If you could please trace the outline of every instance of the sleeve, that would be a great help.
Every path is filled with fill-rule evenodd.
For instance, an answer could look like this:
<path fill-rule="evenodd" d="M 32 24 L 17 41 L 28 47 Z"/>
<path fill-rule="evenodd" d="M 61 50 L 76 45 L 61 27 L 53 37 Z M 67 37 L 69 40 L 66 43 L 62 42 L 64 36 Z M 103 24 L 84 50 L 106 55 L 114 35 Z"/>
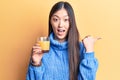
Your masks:
<path fill-rule="evenodd" d="M 95 80 L 96 76 L 96 74 L 98 67 L 98 61 L 94 56 L 94 52 L 86 53 L 84 48 L 83 47 L 82 54 L 82 59 L 80 65 L 79 64 L 80 76 L 78 77 L 82 78 L 79 80 Z"/>
<path fill-rule="evenodd" d="M 30 64 L 28 68 L 27 77 L 26 75 L 26 80 L 42 80 L 43 75 L 44 71 L 44 65 L 42 64 L 41 66 L 37 67 L 33 66 Z"/>

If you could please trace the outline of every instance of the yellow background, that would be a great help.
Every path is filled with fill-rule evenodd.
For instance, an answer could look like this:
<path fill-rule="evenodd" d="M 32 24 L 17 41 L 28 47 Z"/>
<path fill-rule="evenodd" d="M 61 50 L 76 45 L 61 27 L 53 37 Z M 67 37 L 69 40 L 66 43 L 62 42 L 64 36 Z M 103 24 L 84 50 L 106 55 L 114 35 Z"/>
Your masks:
<path fill-rule="evenodd" d="M 31 49 L 35 42 L 37 37 L 40 36 L 45 36 L 47 35 L 48 27 L 48 18 L 49 12 L 53 4 L 60 0 L 7 0 L 0 0 L 0 80 L 25 80 L 26 73 L 30 56 Z M 77 25 L 82 38 L 87 35 L 92 35 L 95 37 L 99 36 L 103 38 L 95 43 L 95 50 L 96 54 L 95 54 L 99 61 L 99 68 L 97 72 L 96 80 L 120 80 L 120 75 L 119 77 L 120 71 L 120 20 L 120 0 L 66 0 L 70 2 L 74 9 L 76 17 Z"/>

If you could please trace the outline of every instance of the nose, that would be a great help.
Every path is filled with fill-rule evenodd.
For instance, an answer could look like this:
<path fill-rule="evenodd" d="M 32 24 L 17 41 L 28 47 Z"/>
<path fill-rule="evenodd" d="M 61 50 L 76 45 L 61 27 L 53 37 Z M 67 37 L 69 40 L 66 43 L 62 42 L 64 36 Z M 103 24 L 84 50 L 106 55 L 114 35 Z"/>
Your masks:
<path fill-rule="evenodd" d="M 59 26 L 59 27 L 63 27 L 64 26 L 64 22 L 61 20 L 60 19 Z"/>

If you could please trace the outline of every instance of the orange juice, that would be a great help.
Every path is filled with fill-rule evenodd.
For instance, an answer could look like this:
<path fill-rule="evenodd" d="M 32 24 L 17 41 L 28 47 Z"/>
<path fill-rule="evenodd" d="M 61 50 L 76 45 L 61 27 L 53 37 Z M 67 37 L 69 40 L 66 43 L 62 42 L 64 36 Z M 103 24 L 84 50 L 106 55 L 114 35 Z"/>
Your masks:
<path fill-rule="evenodd" d="M 39 44 L 41 48 L 43 53 L 50 51 L 49 50 L 50 45 L 50 41 L 38 41 Z"/>

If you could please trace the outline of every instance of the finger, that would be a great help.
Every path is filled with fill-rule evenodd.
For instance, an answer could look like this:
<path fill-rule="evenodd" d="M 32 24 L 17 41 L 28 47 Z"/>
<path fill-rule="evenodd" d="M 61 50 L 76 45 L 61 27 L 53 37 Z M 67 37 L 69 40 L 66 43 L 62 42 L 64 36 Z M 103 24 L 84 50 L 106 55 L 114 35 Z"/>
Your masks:
<path fill-rule="evenodd" d="M 96 37 L 97 40 L 103 39 L 100 37 Z"/>
<path fill-rule="evenodd" d="M 40 46 L 40 44 L 36 43 L 35 46 Z"/>
<path fill-rule="evenodd" d="M 39 46 L 33 46 L 33 49 L 41 49 L 41 47 Z"/>
<path fill-rule="evenodd" d="M 91 35 L 87 35 L 87 36 L 84 37 L 86 38 L 91 37 Z"/>
<path fill-rule="evenodd" d="M 40 49 L 34 49 L 33 52 L 39 51 L 43 51 Z"/>
<path fill-rule="evenodd" d="M 101 37 L 97 37 L 96 36 L 95 41 L 98 40 L 103 39 Z"/>
<path fill-rule="evenodd" d="M 42 50 L 36 49 L 38 50 L 33 50 L 33 54 L 38 54 L 42 53 Z"/>

